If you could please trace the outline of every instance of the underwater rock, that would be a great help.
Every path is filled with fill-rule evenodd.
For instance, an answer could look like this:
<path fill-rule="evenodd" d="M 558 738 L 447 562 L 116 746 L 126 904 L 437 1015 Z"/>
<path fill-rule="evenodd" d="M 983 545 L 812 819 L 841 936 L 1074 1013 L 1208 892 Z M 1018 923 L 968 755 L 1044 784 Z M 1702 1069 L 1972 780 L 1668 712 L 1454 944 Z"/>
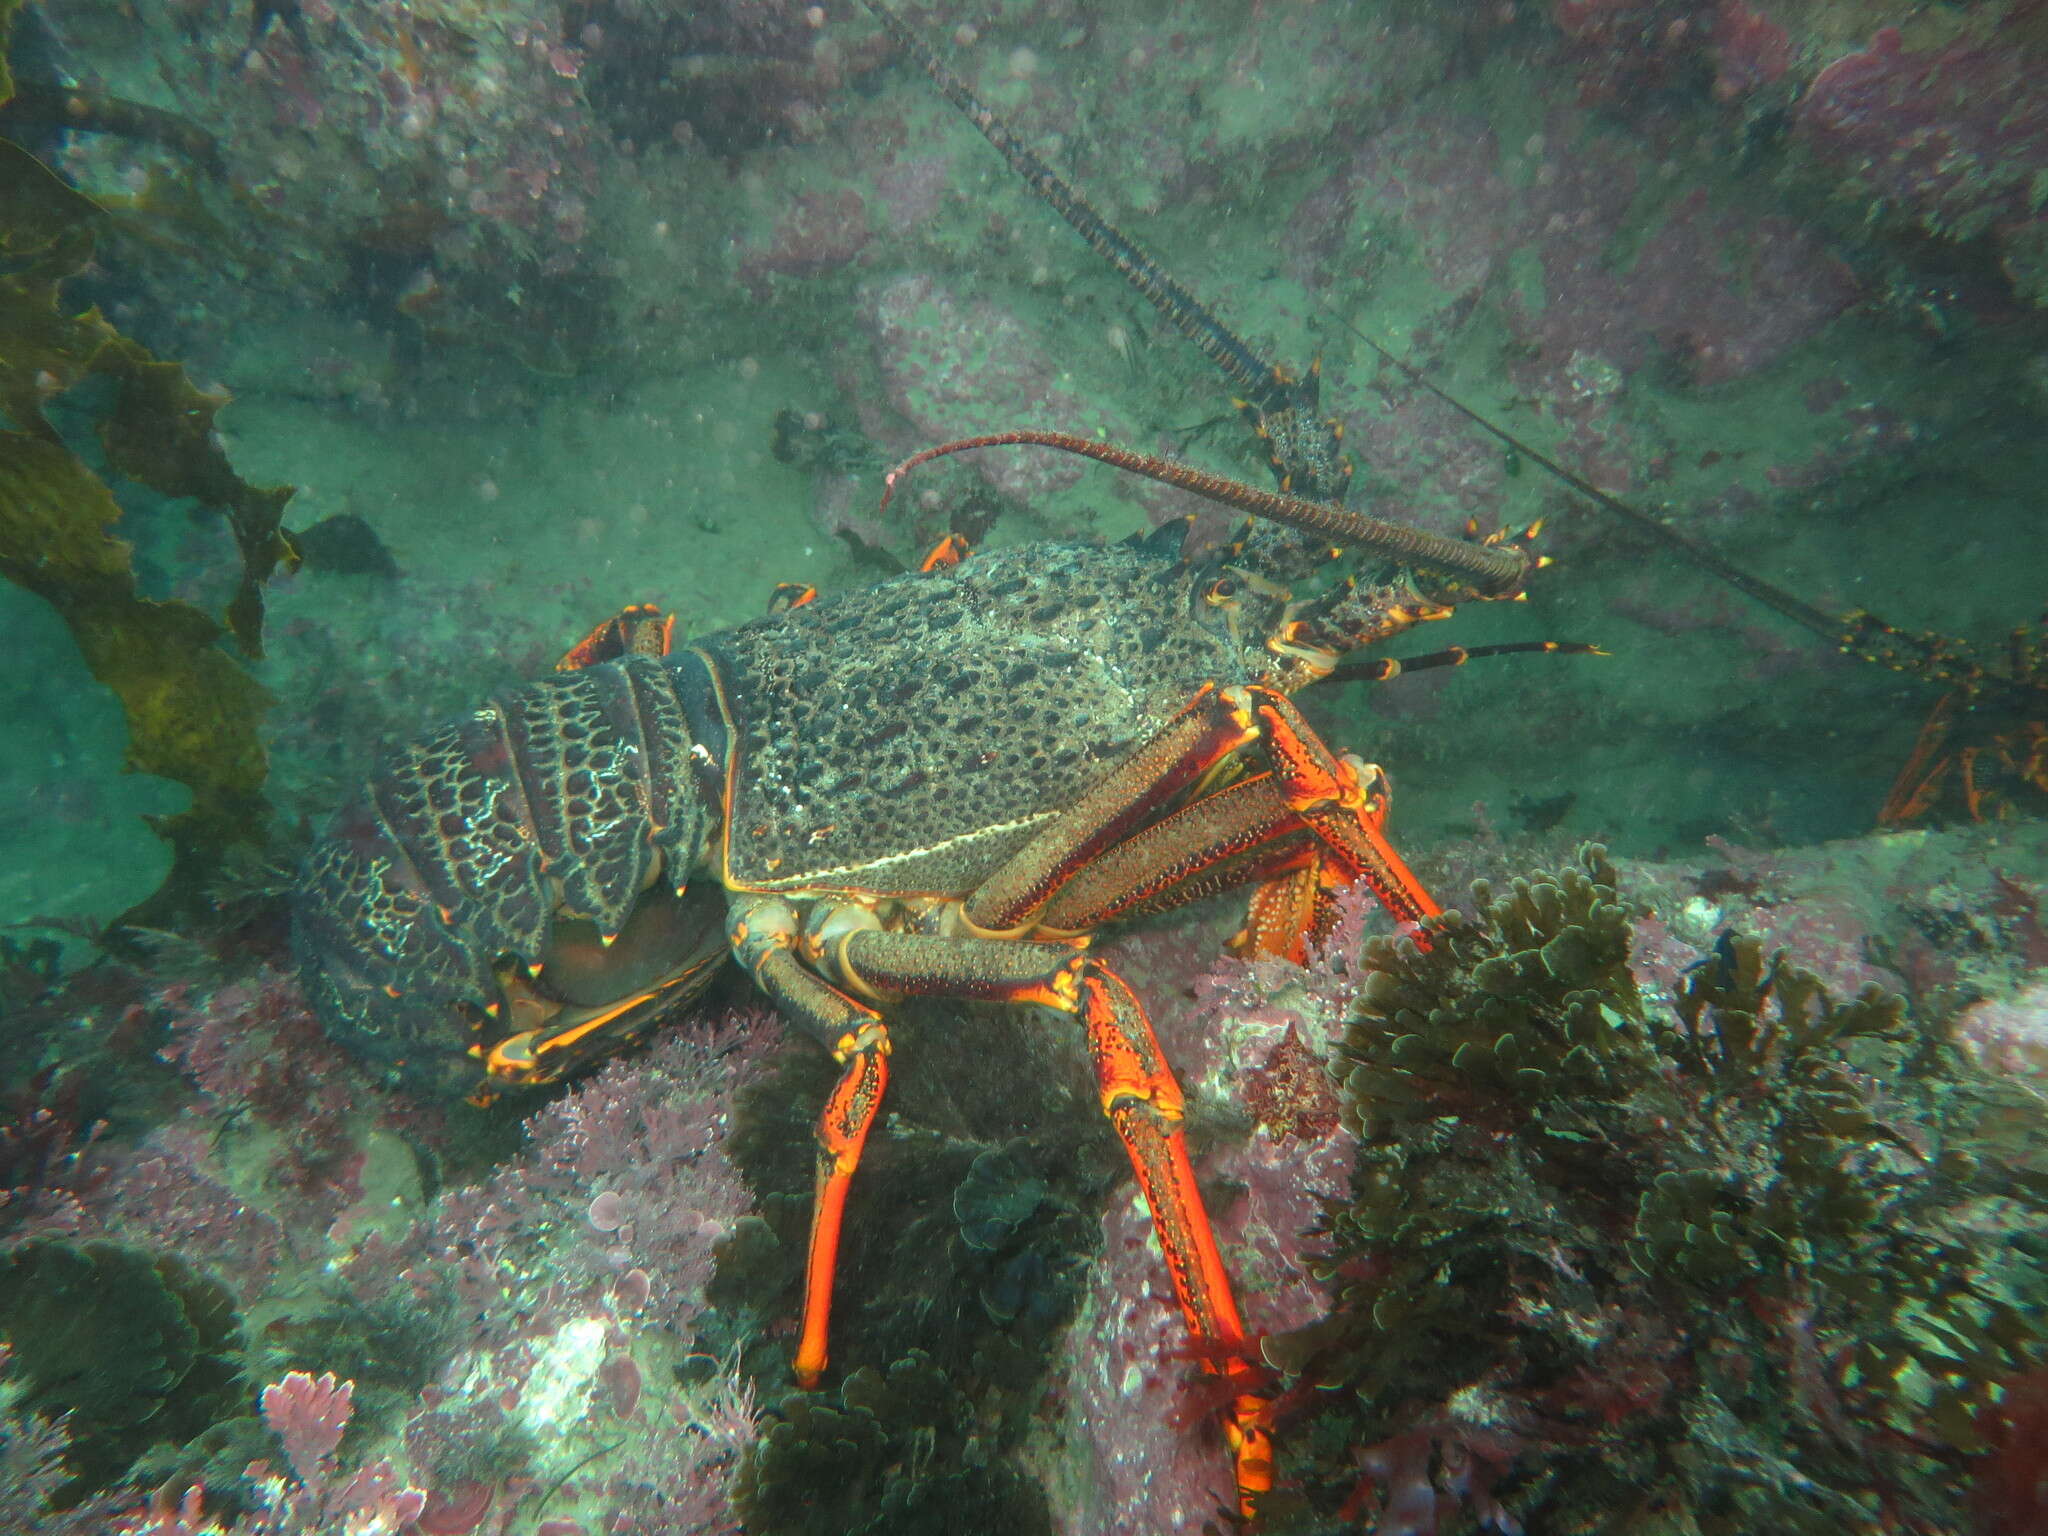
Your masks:
<path fill-rule="evenodd" d="M 2048 979 L 2037 979 L 2009 997 L 1980 999 L 1966 1007 L 1958 1018 L 1956 1027 L 1959 1044 L 1987 1071 L 2023 1074 L 2048 1082 Z"/>
<path fill-rule="evenodd" d="M 768 244 L 741 256 L 740 280 L 758 300 L 766 300 L 771 290 L 770 277 L 812 278 L 836 271 L 855 261 L 870 239 L 866 208 L 859 193 L 848 187 L 830 193 L 802 192 L 778 220 Z"/>
<path fill-rule="evenodd" d="M 2010 25 L 1994 40 L 1963 37 L 1937 48 L 1908 48 L 1896 27 L 1878 29 L 1867 48 L 1837 57 L 1817 75 L 1795 111 L 1795 130 L 1814 158 L 1842 179 L 1842 194 L 1868 204 L 1872 217 L 1908 221 L 1926 233 L 1960 244 L 1990 236 L 2021 299 L 2037 306 L 2048 303 L 2048 214 L 2044 214 L 2041 166 L 2048 161 L 2048 106 L 2040 95 L 2040 46 Z"/>
<path fill-rule="evenodd" d="M 1030 420 L 1096 423 L 1106 421 L 1100 406 L 1078 393 L 1061 361 L 1040 338 L 1040 328 L 992 299 L 965 297 L 929 276 L 916 273 L 863 289 L 859 299 L 891 403 L 928 443 Z M 1081 461 L 1030 449 L 977 455 L 973 468 L 996 492 L 1025 506 L 1077 485 L 1087 471 Z M 1114 441 L 1133 437 L 1126 423 L 1109 418 L 1105 430 Z"/>
<path fill-rule="evenodd" d="M 357 514 L 343 513 L 325 518 L 294 535 L 306 568 L 317 572 L 397 578 L 401 573 L 395 559 L 370 523 Z"/>

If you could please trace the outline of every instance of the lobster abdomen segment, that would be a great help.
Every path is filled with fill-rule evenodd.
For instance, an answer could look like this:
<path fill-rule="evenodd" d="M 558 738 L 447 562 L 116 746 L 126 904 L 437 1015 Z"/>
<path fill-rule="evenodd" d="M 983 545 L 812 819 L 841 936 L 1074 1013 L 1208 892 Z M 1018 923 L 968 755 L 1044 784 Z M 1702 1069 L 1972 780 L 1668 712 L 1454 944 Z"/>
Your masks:
<path fill-rule="evenodd" d="M 528 684 L 391 756 L 308 856 L 294 911 L 294 942 L 308 994 L 325 1020 L 352 1047 L 410 1077 L 475 1072 L 449 1022 L 455 1003 L 485 1008 L 502 1001 L 495 967 L 502 956 L 541 962 L 564 918 L 586 918 L 603 935 L 617 933 L 661 864 L 673 886 L 681 887 L 713 818 L 690 769 L 691 733 L 675 675 L 659 660 L 635 656 Z"/>

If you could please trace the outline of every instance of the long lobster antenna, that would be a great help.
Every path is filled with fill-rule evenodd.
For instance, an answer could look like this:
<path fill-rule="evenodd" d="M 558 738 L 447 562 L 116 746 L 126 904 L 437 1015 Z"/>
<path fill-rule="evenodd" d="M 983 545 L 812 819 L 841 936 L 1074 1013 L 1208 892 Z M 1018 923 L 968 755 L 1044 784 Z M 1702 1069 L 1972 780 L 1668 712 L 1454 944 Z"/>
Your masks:
<path fill-rule="evenodd" d="M 1378 657 L 1340 663 L 1323 678 L 1323 682 L 1386 682 L 1417 671 L 1464 665 L 1473 660 L 1512 655 L 1539 654 L 1608 656 L 1609 652 L 1589 643 L 1540 640 L 1498 643 L 1471 647 L 1455 646 L 1408 658 Z"/>
<path fill-rule="evenodd" d="M 956 106 L 1003 157 L 1016 173 L 1104 259 L 1218 366 L 1235 387 L 1260 404 L 1286 377 L 1273 363 L 1259 356 L 1136 242 L 1105 220 L 1069 183 L 1015 137 L 1004 124 L 887 5 L 877 0 L 863 0 L 864 5 L 903 50 L 916 60 L 943 95 Z"/>
<path fill-rule="evenodd" d="M 922 450 L 888 472 L 880 510 L 886 509 L 901 478 L 920 464 L 964 451 L 995 446 L 1039 446 L 1072 453 L 1196 493 L 1212 501 L 1343 544 L 1369 548 L 1403 564 L 1424 566 L 1464 577 L 1481 598 L 1502 598 L 1516 595 L 1536 562 L 1522 547 L 1506 543 L 1476 544 L 1377 519 L 1333 504 L 1258 489 L 1188 465 L 1063 432 L 1024 429 L 959 439 Z"/>
<path fill-rule="evenodd" d="M 1846 648 L 1856 628 L 1854 617 L 1829 614 L 1780 587 L 1733 564 L 1707 544 L 1614 496 L 1525 442 L 1436 384 L 1423 372 L 1341 316 L 1340 323 L 1384 361 L 1396 369 L 1413 386 L 1432 395 L 1523 458 L 1527 458 L 1587 500 L 1675 551 L 1684 559 L 1813 632 Z"/>
<path fill-rule="evenodd" d="M 1073 186 L 1023 144 L 910 27 L 881 0 L 861 2 L 1028 185 L 1139 293 L 1204 353 L 1245 396 L 1239 403 L 1266 446 L 1283 494 L 1270 499 L 1289 513 L 1249 505 L 1250 488 L 1212 476 L 1205 485 L 1154 474 L 1275 522 L 1337 536 L 1327 519 L 1350 483 L 1350 466 L 1339 450 L 1340 426 L 1319 416 L 1317 373 L 1298 378 L 1264 358 L 1204 305 L 1155 258 L 1097 212 Z M 1941 683 L 1979 690 L 2010 682 L 1943 636 L 1905 634 L 1865 611 L 1832 614 L 1728 560 L 1712 546 L 1595 485 L 1444 390 L 1419 369 L 1339 314 L 1339 323 L 1414 386 L 1434 396 L 1482 430 L 1605 512 L 1659 543 L 1682 559 L 1850 654 Z M 1154 472 L 1079 443 L 1051 443 L 1147 474 Z M 1367 523 L 1412 539 L 1432 537 L 1366 519 Z M 1378 534 L 1349 540 L 1397 552 Z M 1287 493 L 1304 490 L 1328 500 L 1310 502 Z M 1440 562 L 1451 570 L 1468 568 L 1448 558 Z M 981 446 L 995 438 L 951 446 Z"/>
<path fill-rule="evenodd" d="M 995 113 L 881 0 L 862 0 L 869 11 L 1042 201 L 1065 220 L 1110 267 L 1217 366 L 1238 396 L 1237 406 L 1263 445 L 1281 492 L 1326 501 L 1345 500 L 1352 467 L 1341 451 L 1342 426 L 1320 414 L 1320 374 L 1316 367 L 1300 375 L 1267 359 L 1204 304 L 1156 258 L 1097 211 L 1078 190 L 1019 140 Z"/>

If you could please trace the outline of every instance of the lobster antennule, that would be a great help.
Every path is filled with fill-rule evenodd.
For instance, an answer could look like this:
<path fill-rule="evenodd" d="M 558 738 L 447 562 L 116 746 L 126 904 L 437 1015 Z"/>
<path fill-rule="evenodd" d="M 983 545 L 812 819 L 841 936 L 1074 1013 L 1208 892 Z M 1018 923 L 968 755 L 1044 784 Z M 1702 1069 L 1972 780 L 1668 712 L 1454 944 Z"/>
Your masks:
<path fill-rule="evenodd" d="M 1518 593 L 1535 562 L 1523 547 L 1513 543 L 1473 544 L 1374 518 L 1331 504 L 1263 490 L 1184 464 L 1072 434 L 1040 429 L 1020 429 L 1001 433 L 967 437 L 927 448 L 901 462 L 887 474 L 880 510 L 886 509 L 901 478 L 922 463 L 960 452 L 994 446 L 1041 446 L 1075 454 L 1193 492 L 1271 521 L 1374 550 L 1399 561 L 1451 572 L 1469 581 L 1481 597 L 1506 598 Z"/>

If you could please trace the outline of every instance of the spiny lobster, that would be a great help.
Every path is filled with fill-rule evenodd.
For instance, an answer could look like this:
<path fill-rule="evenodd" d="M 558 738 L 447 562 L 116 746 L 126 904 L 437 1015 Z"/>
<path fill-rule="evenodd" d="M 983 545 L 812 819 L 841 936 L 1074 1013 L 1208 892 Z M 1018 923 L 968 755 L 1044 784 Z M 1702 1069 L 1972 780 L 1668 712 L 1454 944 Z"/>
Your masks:
<path fill-rule="evenodd" d="M 1382 835 L 1388 802 L 1377 771 L 1325 745 L 1288 699 L 1360 650 L 1471 599 L 1514 596 L 1536 563 L 1521 540 L 1461 543 L 1058 434 L 1014 433 L 995 440 L 1059 446 L 1172 482 L 1318 538 L 1317 567 L 1337 540 L 1380 557 L 1374 571 L 1301 599 L 1273 578 L 1291 547 L 1267 535 L 1183 559 L 1180 526 L 1124 545 L 1038 544 L 952 559 L 868 588 L 803 603 L 664 655 L 628 654 L 514 690 L 394 756 L 309 855 L 295 908 L 295 941 L 308 994 L 332 1033 L 406 1081 L 547 1083 L 636 1037 L 700 989 L 726 952 L 844 1068 L 821 1117 L 799 1380 L 814 1384 L 824 1369 L 833 1271 L 847 1189 L 886 1089 L 890 1006 L 913 995 L 1043 1004 L 1080 1020 L 1095 1064 L 1102 1108 L 1125 1145 L 1159 1230 L 1181 1311 L 1233 1398 L 1227 1421 L 1244 1515 L 1270 1484 L 1269 1403 L 1187 1159 L 1182 1095 L 1135 994 L 1090 948 L 1102 925 L 1255 882 L 1248 944 L 1299 955 L 1339 889 L 1361 880 L 1409 924 L 1438 909 Z"/>

